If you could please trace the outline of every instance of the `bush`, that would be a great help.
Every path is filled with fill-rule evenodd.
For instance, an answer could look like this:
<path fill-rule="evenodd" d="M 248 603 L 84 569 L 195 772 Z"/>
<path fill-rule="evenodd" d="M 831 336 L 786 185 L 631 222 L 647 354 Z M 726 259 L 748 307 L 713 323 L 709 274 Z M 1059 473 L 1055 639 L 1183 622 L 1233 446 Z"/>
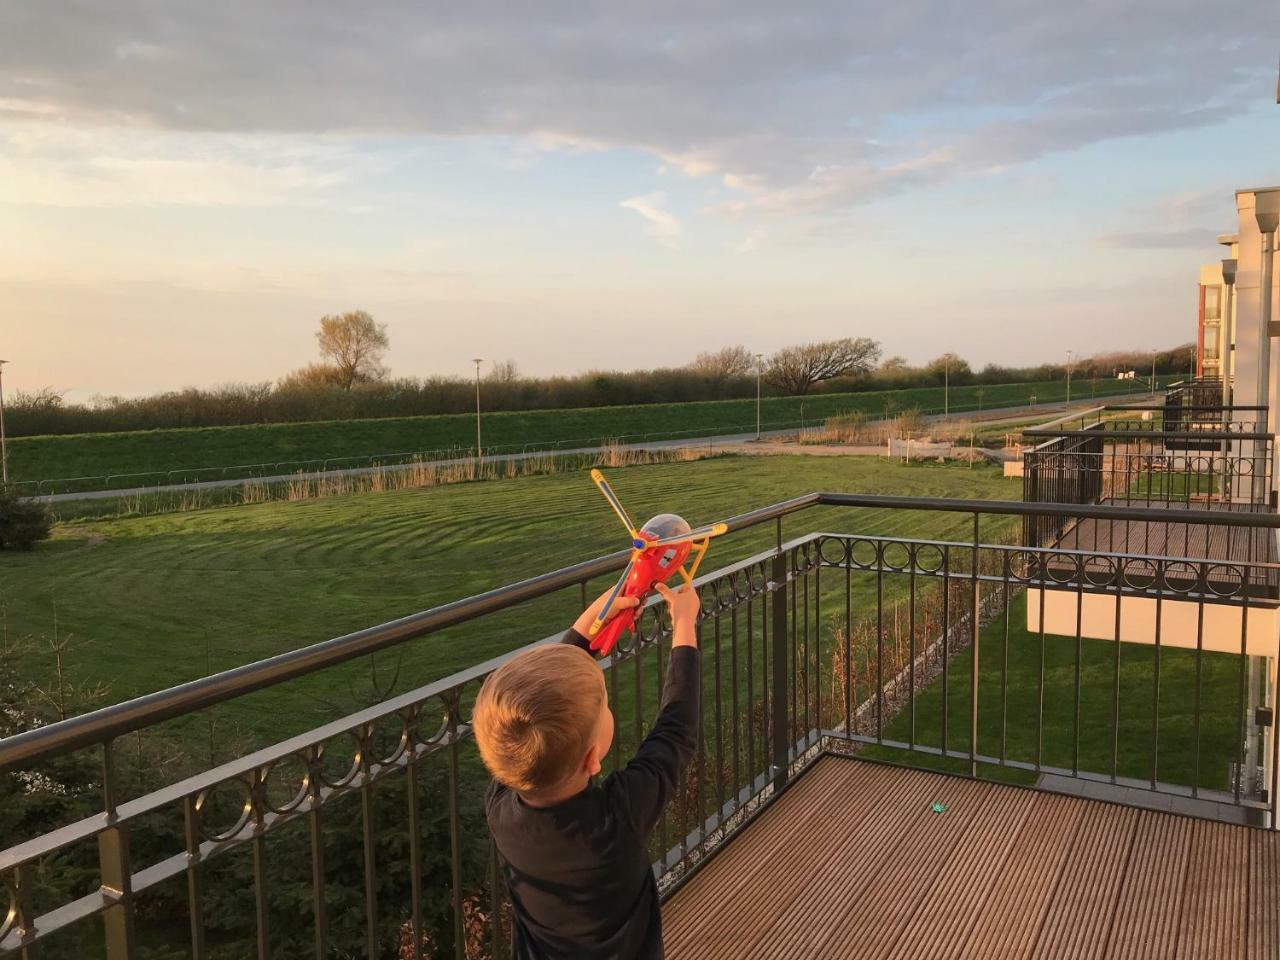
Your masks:
<path fill-rule="evenodd" d="M 49 538 L 51 527 L 51 518 L 44 504 L 36 500 L 20 497 L 12 487 L 0 486 L 0 549 L 14 549 L 31 550 L 38 541 Z"/>

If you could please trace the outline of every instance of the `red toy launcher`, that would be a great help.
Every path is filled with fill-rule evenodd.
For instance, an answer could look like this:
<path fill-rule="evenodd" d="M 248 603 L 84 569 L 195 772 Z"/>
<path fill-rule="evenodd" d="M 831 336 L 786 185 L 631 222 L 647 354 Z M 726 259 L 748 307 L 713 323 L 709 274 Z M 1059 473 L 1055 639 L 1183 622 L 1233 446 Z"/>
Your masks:
<path fill-rule="evenodd" d="M 641 605 L 624 610 L 606 624 L 609 611 L 619 595 L 644 599 L 659 581 L 666 582 L 678 571 L 686 582 L 691 584 L 711 538 L 728 532 L 724 522 L 692 530 L 686 521 L 674 514 L 661 514 L 654 517 L 637 530 L 601 472 L 592 469 L 591 477 L 626 528 L 631 540 L 632 555 L 621 577 L 588 631 L 591 651 L 603 656 L 612 650 L 623 630 L 632 630 Z M 691 553 L 695 555 L 691 568 L 683 566 Z"/>

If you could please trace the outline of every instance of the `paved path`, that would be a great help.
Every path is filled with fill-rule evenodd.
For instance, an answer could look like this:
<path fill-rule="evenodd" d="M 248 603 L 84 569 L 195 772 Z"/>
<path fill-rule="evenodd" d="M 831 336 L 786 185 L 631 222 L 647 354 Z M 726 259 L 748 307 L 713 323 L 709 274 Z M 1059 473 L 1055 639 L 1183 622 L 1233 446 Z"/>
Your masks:
<path fill-rule="evenodd" d="M 139 496 L 164 491 L 199 491 L 242 486 L 390 472 L 413 469 L 416 464 L 410 463 L 244 478 L 159 485 L 47 495 L 36 498 L 47 503 Z M 872 455 L 884 452 L 881 446 L 813 445 L 772 443 L 760 444 L 753 432 L 618 445 L 623 449 L 652 452 L 671 450 L 708 448 L 712 452 L 779 453 L 824 456 L 856 453 Z M 1005 407 L 978 412 L 972 411 L 957 412 L 953 418 L 990 425 L 1005 421 L 1023 421 L 1031 414 L 1044 414 L 1046 418 L 1067 412 L 1065 404 L 1039 404 L 1035 406 Z M 486 463 L 503 463 L 547 456 L 597 455 L 607 449 L 602 444 L 568 449 L 531 451 L 485 456 Z M 1099 398 L 1070 408 L 1084 410 L 1103 402 L 1133 401 L 1153 397 L 1148 393 Z M 776 440 L 797 435 L 801 431 L 793 429 L 762 431 L 760 439 Z M 468 464 L 471 456 L 429 461 L 440 467 Z M 926 422 L 940 422 L 944 419 L 941 413 L 924 417 Z M 806 430 L 821 430 L 822 426 L 816 425 Z"/>

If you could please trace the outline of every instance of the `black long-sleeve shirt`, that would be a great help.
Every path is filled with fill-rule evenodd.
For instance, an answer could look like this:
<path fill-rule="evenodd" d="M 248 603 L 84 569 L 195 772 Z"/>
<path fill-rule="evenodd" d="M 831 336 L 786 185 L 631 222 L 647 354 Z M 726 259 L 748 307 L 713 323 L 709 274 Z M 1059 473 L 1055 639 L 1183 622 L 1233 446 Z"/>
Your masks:
<path fill-rule="evenodd" d="M 486 815 L 501 861 L 514 910 L 513 951 L 516 960 L 579 958 L 583 960 L 649 960 L 662 957 L 661 919 L 657 889 L 647 850 L 648 840 L 696 749 L 697 720 L 700 712 L 699 651 L 694 647 L 672 647 L 658 718 L 631 762 L 558 805 L 539 808 L 524 803 L 516 792 L 494 781 L 486 793 Z M 571 629 L 562 641 L 587 648 L 587 640 Z"/>

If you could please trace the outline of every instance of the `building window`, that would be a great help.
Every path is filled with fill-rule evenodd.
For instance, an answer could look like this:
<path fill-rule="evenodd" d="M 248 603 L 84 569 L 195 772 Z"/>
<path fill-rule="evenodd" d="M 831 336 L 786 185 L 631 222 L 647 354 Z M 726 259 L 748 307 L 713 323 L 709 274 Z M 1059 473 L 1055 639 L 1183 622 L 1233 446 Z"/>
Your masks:
<path fill-rule="evenodd" d="M 1205 309 L 1204 316 L 1206 320 L 1219 320 L 1221 317 L 1220 302 L 1221 294 L 1221 287 L 1217 286 L 1206 286 L 1204 291 L 1205 295 Z"/>

